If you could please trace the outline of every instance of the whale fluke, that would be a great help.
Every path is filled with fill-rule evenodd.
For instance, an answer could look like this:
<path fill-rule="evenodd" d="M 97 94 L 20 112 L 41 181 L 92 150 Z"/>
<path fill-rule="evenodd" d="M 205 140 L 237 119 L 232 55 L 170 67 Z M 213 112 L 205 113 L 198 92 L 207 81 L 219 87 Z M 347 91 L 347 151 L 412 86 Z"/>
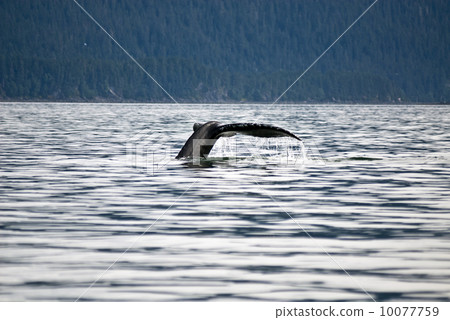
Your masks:
<path fill-rule="evenodd" d="M 215 142 L 221 137 L 228 137 L 239 134 L 249 135 L 259 137 L 290 137 L 300 141 L 302 140 L 294 134 L 282 128 L 267 124 L 251 123 L 222 124 L 216 121 L 211 121 L 204 124 L 195 123 L 193 128 L 194 132 L 189 138 L 176 157 L 176 159 L 183 158 L 191 158 L 195 155 L 201 157 L 207 157 L 213 147 Z"/>

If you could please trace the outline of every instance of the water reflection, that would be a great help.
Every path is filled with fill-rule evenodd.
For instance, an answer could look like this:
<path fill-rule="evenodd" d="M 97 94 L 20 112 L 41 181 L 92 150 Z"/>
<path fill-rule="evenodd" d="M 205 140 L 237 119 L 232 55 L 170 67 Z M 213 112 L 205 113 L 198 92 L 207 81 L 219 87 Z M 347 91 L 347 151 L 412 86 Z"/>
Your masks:
<path fill-rule="evenodd" d="M 275 110 L 264 106 L 178 106 L 144 105 L 4 104 L 0 105 L 0 242 L 0 300 L 75 300 L 83 294 L 80 300 L 157 301 L 211 300 L 370 301 L 405 300 L 448 300 L 450 296 L 450 217 L 450 189 L 448 184 L 450 173 L 450 115 L 448 106 L 280 106 Z M 130 163 L 126 146 L 137 133 L 147 130 L 152 142 L 140 155 L 151 154 L 165 146 L 176 153 L 191 133 L 192 121 L 183 116 L 187 111 L 200 122 L 211 120 L 227 122 L 252 121 L 257 112 L 270 115 L 272 123 L 288 129 L 304 138 L 307 157 L 300 165 L 286 165 L 278 160 L 286 154 L 276 149 L 257 147 L 268 154 L 261 158 L 240 152 L 223 157 L 226 146 L 220 146 L 215 158 L 194 165 L 190 162 L 169 160 L 150 170 L 141 163 Z M 84 294 L 85 290 L 116 260 L 115 264 Z"/>

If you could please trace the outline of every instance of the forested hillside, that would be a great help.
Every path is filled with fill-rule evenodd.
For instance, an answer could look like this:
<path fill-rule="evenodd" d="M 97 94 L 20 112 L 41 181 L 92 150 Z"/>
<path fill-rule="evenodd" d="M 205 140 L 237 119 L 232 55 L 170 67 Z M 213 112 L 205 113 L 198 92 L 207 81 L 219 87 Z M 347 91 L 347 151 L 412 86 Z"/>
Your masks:
<path fill-rule="evenodd" d="M 218 102 L 249 101 L 272 102 L 362 13 L 374 0 L 279 0 L 77 0 L 131 55 L 179 102 Z M 450 102 L 450 2 L 446 0 L 379 0 L 356 25 L 347 32 L 336 44 L 280 101 L 285 102 Z M 0 100 L 108 101 L 171 101 L 167 95 L 71 0 L 0 0 Z"/>

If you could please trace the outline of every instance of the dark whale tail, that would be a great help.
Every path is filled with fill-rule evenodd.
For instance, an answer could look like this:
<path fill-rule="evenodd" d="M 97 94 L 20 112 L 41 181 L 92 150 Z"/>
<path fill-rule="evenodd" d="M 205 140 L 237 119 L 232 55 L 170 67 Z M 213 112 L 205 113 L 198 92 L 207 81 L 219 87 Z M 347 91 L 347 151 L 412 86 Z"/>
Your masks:
<path fill-rule="evenodd" d="M 282 128 L 267 124 L 247 123 L 222 124 L 215 121 L 211 121 L 202 125 L 198 123 L 194 124 L 194 132 L 186 142 L 176 157 L 176 159 L 193 157 L 194 155 L 200 157 L 206 157 L 209 153 L 217 140 L 221 137 L 227 137 L 239 134 L 249 135 L 259 137 L 290 137 L 300 141 L 302 140 L 294 134 Z"/>

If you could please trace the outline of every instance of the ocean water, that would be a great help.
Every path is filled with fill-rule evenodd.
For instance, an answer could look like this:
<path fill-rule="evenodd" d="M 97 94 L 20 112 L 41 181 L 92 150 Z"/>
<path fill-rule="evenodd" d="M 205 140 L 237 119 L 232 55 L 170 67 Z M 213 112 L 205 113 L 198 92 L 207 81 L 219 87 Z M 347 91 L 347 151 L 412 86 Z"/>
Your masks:
<path fill-rule="evenodd" d="M 0 301 L 384 301 L 450 301 L 450 106 L 326 105 L 193 105 L 0 103 Z M 224 122 L 259 122 L 278 125 L 304 138 L 304 146 L 290 139 L 251 138 L 238 136 L 219 140 L 208 161 L 190 161 L 173 159 L 192 132 L 192 123 L 212 120 Z"/>

